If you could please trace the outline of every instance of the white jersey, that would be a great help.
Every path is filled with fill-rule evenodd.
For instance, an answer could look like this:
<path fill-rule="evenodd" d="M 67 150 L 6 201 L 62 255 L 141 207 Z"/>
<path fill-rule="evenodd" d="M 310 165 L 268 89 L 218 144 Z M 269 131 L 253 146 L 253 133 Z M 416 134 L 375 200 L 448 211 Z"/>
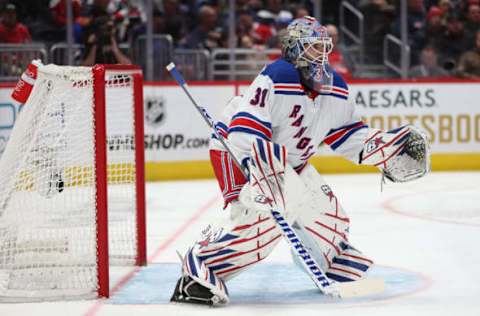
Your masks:
<path fill-rule="evenodd" d="M 217 129 L 224 137 L 228 136 L 228 141 L 237 157 L 242 161 L 249 156 L 252 143 L 256 137 L 262 138 L 286 146 L 288 154 L 287 162 L 299 172 L 306 165 L 307 161 L 316 151 L 319 145 L 324 142 L 337 152 L 354 162 L 358 163 L 369 129 L 354 113 L 354 102 L 349 97 L 348 87 L 344 81 L 337 73 L 333 72 L 333 82 L 331 86 L 323 86 L 320 92 L 308 92 L 301 83 L 299 73 L 295 66 L 282 58 L 265 67 L 255 79 L 243 95 L 234 98 L 224 111 L 224 119 L 217 124 Z M 221 144 L 217 141 L 212 141 L 211 149 L 223 150 Z"/>

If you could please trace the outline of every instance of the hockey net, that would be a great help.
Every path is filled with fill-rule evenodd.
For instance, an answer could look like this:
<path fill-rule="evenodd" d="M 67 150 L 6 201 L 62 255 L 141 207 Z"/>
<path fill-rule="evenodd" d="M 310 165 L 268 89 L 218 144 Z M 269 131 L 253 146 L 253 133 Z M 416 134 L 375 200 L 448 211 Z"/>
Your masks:
<path fill-rule="evenodd" d="M 39 68 L 37 81 L 27 102 L 22 109 L 0 163 L 0 301 L 18 301 L 92 298 L 109 295 L 109 264 L 124 265 L 145 264 L 145 221 L 143 165 L 143 104 L 141 71 L 133 66 L 98 65 L 92 68 L 48 65 Z"/>

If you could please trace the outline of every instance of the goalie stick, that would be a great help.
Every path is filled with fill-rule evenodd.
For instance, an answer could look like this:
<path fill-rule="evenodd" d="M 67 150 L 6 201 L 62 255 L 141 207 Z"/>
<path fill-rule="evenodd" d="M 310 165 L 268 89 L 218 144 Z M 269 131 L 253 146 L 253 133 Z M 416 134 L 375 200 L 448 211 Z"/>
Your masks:
<path fill-rule="evenodd" d="M 325 274 L 325 273 L 311 255 L 289 223 L 279 211 L 272 208 L 269 209 L 276 225 L 282 233 L 282 235 L 297 256 L 312 280 L 322 293 L 336 297 L 344 298 L 367 295 L 381 292 L 385 289 L 383 279 L 372 278 L 349 282 L 340 283 L 331 281 Z M 182 75 L 177 70 L 173 62 L 166 67 L 205 121 L 213 131 L 214 134 L 219 140 L 247 179 L 248 179 L 248 170 L 241 164 L 228 145 L 226 140 L 218 133 L 215 127 L 215 123 L 204 107 L 199 106 L 189 91 L 188 86 Z"/>

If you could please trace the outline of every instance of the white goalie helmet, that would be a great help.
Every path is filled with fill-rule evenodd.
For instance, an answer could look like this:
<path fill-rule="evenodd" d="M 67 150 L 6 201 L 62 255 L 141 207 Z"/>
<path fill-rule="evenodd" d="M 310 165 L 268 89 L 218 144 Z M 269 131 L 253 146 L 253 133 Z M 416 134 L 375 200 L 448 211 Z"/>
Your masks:
<path fill-rule="evenodd" d="M 290 22 L 282 39 L 284 57 L 299 68 L 309 68 L 310 76 L 318 81 L 323 76 L 323 72 L 328 74 L 328 56 L 331 52 L 333 48 L 332 38 L 328 34 L 326 27 L 320 25 L 316 19 L 310 16 L 306 16 Z"/>

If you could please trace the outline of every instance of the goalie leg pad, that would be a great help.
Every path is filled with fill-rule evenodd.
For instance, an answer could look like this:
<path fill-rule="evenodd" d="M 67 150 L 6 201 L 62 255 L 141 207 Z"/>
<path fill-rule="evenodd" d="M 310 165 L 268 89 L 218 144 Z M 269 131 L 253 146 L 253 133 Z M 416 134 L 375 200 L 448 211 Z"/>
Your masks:
<path fill-rule="evenodd" d="M 356 249 L 352 247 L 348 239 L 350 220 L 333 192 L 314 168 L 309 164 L 302 172 L 300 176 L 308 190 L 315 193 L 309 204 L 303 201 L 302 209 L 298 211 L 298 216 L 295 223 L 292 227 L 302 239 L 305 246 L 309 249 L 311 254 L 326 272 L 327 277 L 339 282 L 357 280 L 363 277 L 373 262 Z"/>
<path fill-rule="evenodd" d="M 210 226 L 205 229 L 202 234 L 201 240 L 197 242 L 193 249 L 193 253 L 200 262 L 213 271 L 216 275 L 224 280 L 228 280 L 267 257 L 278 243 L 281 238 L 281 233 L 276 226 L 270 214 L 269 214 L 246 208 L 240 201 L 236 201 L 229 204 L 230 216 L 229 222 L 216 228 Z"/>
<path fill-rule="evenodd" d="M 177 285 L 172 300 L 178 302 L 198 303 L 211 305 L 228 303 L 228 292 L 224 282 L 229 280 L 268 256 L 281 239 L 281 234 L 270 215 L 246 208 L 240 201 L 234 201 L 229 204 L 230 218 L 216 227 L 210 225 L 202 231 L 202 236 L 186 254 L 183 261 L 182 276 Z M 217 304 L 211 300 L 218 301 Z"/>
<path fill-rule="evenodd" d="M 352 246 L 347 242 L 340 242 L 341 252 L 339 255 L 334 256 L 332 260 L 328 262 L 328 268 L 326 272 L 327 277 L 338 282 L 343 282 L 356 281 L 364 277 L 369 268 L 373 265 L 373 261 L 369 259 L 363 254 Z"/>

